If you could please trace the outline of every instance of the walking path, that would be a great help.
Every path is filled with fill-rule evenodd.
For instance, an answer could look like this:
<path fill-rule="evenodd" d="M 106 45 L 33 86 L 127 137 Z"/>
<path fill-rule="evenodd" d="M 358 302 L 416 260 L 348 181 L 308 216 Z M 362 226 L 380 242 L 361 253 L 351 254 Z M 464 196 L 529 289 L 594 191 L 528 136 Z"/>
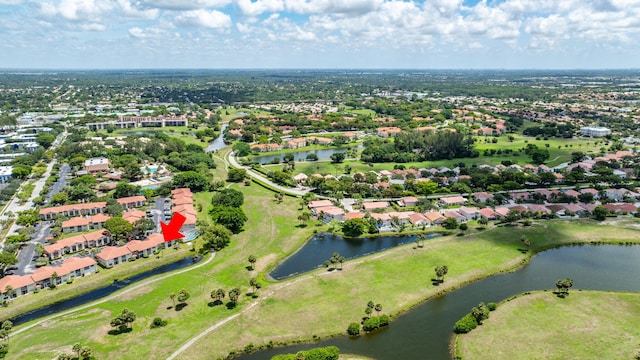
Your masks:
<path fill-rule="evenodd" d="M 117 298 L 130 292 L 155 282 L 193 270 L 204 266 L 210 263 L 215 257 L 216 253 L 214 251 L 211 256 L 207 260 L 191 267 L 164 275 L 153 279 L 147 280 L 130 287 L 128 287 L 124 290 L 118 293 L 73 309 L 68 311 L 48 316 L 41 320 L 12 332 L 12 334 L 18 334 L 40 325 L 50 320 L 68 315 L 91 307 Z"/>
<path fill-rule="evenodd" d="M 246 170 L 247 175 L 261 182 L 265 183 L 281 192 L 289 194 L 295 196 L 302 196 L 309 192 L 309 189 L 301 189 L 285 187 L 274 183 L 270 180 L 258 173 L 254 171 L 248 166 L 243 166 L 237 163 L 234 156 L 233 157 L 233 152 L 230 152 L 225 160 L 225 164 L 229 164 L 235 168 L 241 168 Z"/>

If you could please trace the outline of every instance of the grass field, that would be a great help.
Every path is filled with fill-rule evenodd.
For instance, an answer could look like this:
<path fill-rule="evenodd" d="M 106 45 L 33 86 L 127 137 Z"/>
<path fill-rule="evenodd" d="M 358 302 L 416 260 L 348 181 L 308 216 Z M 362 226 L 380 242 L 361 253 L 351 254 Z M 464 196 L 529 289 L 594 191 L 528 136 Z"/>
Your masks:
<path fill-rule="evenodd" d="M 105 130 L 96 131 L 93 133 L 108 136 L 126 136 L 137 132 L 150 133 L 161 132 L 182 140 L 189 144 L 194 144 L 205 147 L 208 145 L 208 141 L 202 141 L 191 134 L 198 130 L 202 130 L 206 128 L 205 126 L 201 126 L 197 129 L 189 128 L 185 126 L 170 126 L 172 127 L 152 128 L 138 128 L 116 129 L 110 134 Z"/>
<path fill-rule="evenodd" d="M 640 352 L 639 340 L 640 336 L 640 293 L 620 293 L 589 291 L 572 291 L 568 297 L 562 299 L 555 296 L 550 292 L 537 292 L 530 295 L 525 295 L 500 305 L 482 325 L 469 333 L 457 337 L 457 350 L 462 359 L 486 360 L 507 359 L 634 359 Z"/>
<path fill-rule="evenodd" d="M 640 231 L 623 223 L 608 225 L 590 222 L 544 222 L 529 228 L 501 227 L 472 236 L 440 238 L 428 241 L 424 249 L 414 249 L 409 245 L 346 263 L 343 271 L 328 272 L 321 270 L 283 282 L 263 285 L 257 305 L 248 310 L 243 310 L 253 299 L 242 295 L 238 308 L 229 311 L 222 306 L 209 307 L 209 291 L 219 287 L 228 289 L 237 286 L 247 293 L 249 278 L 290 253 L 302 243 L 315 227 L 298 228 L 294 219 L 299 211 L 296 199 L 286 198 L 283 204 L 275 204 L 270 192 L 256 186 L 241 187 L 246 199 L 249 222 L 246 231 L 233 238 L 231 246 L 220 252 L 212 263 L 195 271 L 157 282 L 108 303 L 98 305 L 74 315 L 47 321 L 35 328 L 12 336 L 8 358 L 21 359 L 51 358 L 62 349 L 69 349 L 72 344 L 79 341 L 92 347 L 100 358 L 164 358 L 176 348 L 204 329 L 232 314 L 243 311 L 238 318 L 207 335 L 184 353 L 180 358 L 196 359 L 221 357 L 234 349 L 241 349 L 248 344 L 263 345 L 269 341 L 282 342 L 341 333 L 349 322 L 359 319 L 363 305 L 370 299 L 381 302 L 387 313 L 396 314 L 444 290 L 452 289 L 490 274 L 518 267 L 529 255 L 519 252 L 521 234 L 528 234 L 534 251 L 565 243 L 599 241 L 625 241 L 638 242 Z M 115 336 L 107 335 L 109 319 L 126 307 L 139 313 L 132 333 Z M 424 286 L 424 281 L 415 281 L 429 275 L 436 264 L 447 264 L 450 270 L 445 283 L 438 287 Z M 192 295 L 188 306 L 179 312 L 166 308 L 173 305 L 167 294 L 188 288 Z M 149 323 L 155 317 L 169 318 L 169 326 L 159 329 L 148 329 Z M 252 254 L 258 255 L 257 272 L 251 273 L 245 269 L 247 257 Z M 300 324 L 314 324 L 313 328 Z"/>

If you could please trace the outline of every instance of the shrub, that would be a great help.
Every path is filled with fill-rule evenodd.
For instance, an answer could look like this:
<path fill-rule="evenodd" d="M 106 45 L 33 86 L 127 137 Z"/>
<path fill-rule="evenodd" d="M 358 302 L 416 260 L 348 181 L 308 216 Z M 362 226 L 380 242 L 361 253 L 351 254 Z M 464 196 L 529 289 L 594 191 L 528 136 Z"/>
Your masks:
<path fill-rule="evenodd" d="M 468 313 L 458 321 L 455 323 L 454 328 L 454 332 L 458 334 L 468 333 L 469 332 L 477 327 L 478 325 L 477 321 L 471 313 Z"/>
<path fill-rule="evenodd" d="M 379 327 L 388 326 L 390 322 L 389 316 L 385 314 L 379 316 Z"/>
<path fill-rule="evenodd" d="M 68 284 L 72 284 L 74 280 L 75 279 L 71 278 L 67 280 L 66 283 Z"/>
<path fill-rule="evenodd" d="M 167 325 L 168 321 L 164 320 L 159 317 L 155 317 L 157 318 L 154 318 L 150 326 L 150 328 L 154 328 L 163 327 Z"/>
<path fill-rule="evenodd" d="M 490 311 L 494 311 L 497 307 L 497 303 L 493 302 L 489 302 L 488 304 L 487 302 L 487 306 Z"/>
<path fill-rule="evenodd" d="M 349 324 L 347 331 L 348 335 L 355 336 L 359 335 L 360 331 L 360 324 L 356 323 L 357 322 L 353 322 Z"/>
<path fill-rule="evenodd" d="M 379 317 L 374 316 L 365 320 L 363 324 L 363 330 L 369 332 L 378 329 L 380 326 L 380 321 Z"/>

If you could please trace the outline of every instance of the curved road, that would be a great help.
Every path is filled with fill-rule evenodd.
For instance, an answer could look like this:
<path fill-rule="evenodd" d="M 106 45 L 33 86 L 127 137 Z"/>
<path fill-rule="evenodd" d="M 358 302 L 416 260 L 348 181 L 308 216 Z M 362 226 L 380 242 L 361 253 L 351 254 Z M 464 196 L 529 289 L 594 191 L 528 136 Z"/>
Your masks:
<path fill-rule="evenodd" d="M 249 167 L 238 164 L 233 155 L 233 150 L 226 157 L 225 164 L 229 165 L 235 168 L 240 168 L 246 170 L 247 175 L 262 182 L 267 184 L 272 187 L 284 193 L 295 196 L 302 196 L 309 192 L 309 189 L 302 189 L 285 187 L 274 183 L 262 175 L 254 171 Z"/>

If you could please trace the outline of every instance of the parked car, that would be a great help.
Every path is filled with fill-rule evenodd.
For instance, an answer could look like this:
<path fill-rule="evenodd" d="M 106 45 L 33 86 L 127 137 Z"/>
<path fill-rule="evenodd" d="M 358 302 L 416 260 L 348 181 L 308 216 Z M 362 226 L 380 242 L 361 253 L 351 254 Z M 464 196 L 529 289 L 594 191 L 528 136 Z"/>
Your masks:
<path fill-rule="evenodd" d="M 13 265 L 9 266 L 5 269 L 10 270 L 17 270 L 18 268 L 17 266 Z"/>

